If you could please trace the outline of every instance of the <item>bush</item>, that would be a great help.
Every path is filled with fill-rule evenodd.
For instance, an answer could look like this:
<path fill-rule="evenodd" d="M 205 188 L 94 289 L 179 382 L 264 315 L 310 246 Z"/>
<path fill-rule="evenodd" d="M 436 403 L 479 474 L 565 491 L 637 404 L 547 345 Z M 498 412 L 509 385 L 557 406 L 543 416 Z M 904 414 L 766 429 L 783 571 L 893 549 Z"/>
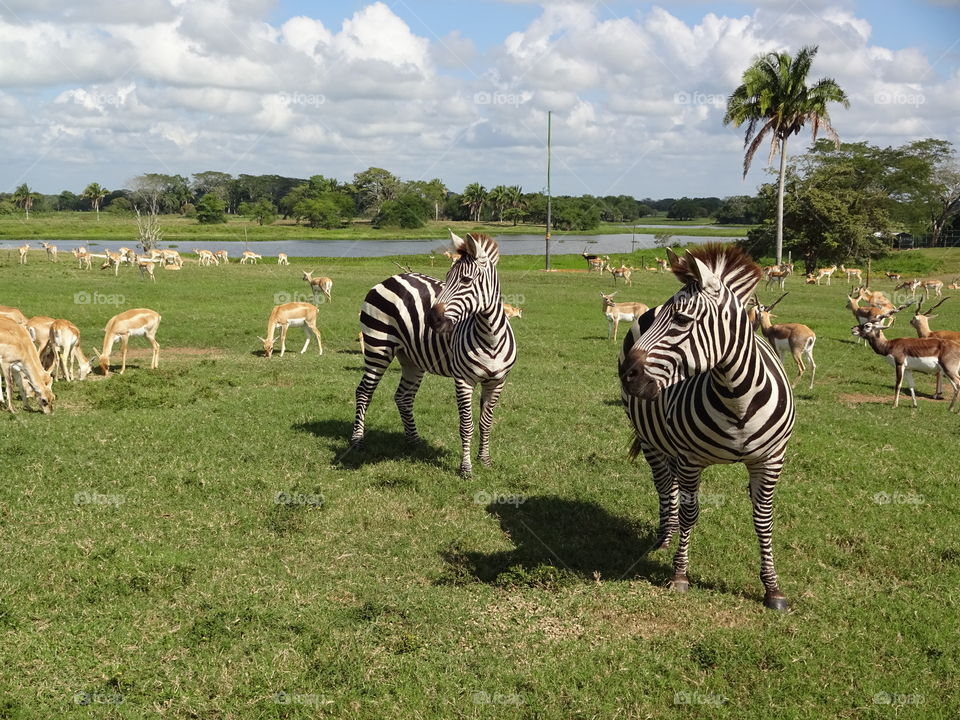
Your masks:
<path fill-rule="evenodd" d="M 377 228 L 386 227 L 417 228 L 422 227 L 431 214 L 431 209 L 428 203 L 422 198 L 415 195 L 410 194 L 402 196 L 396 200 L 388 200 L 383 203 L 378 213 L 372 220 L 373 227 Z"/>
<path fill-rule="evenodd" d="M 223 201 L 218 197 L 212 194 L 207 194 L 197 203 L 196 210 L 196 215 L 197 219 L 200 224 L 217 224 L 226 222 L 225 205 Z"/>

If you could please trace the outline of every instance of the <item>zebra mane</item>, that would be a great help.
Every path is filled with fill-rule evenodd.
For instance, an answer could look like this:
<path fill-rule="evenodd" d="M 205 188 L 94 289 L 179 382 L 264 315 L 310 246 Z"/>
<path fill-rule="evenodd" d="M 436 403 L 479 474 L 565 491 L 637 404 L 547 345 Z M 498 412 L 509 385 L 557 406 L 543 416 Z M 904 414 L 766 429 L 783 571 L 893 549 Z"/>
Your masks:
<path fill-rule="evenodd" d="M 683 285 L 698 281 L 698 276 L 692 271 L 690 258 L 696 258 L 709 267 L 719 278 L 722 283 L 740 299 L 744 305 L 752 295 L 761 277 L 762 271 L 750 255 L 736 245 L 716 243 L 708 243 L 688 251 L 681 257 L 676 256 L 670 268 Z"/>
<path fill-rule="evenodd" d="M 498 244 L 493 238 L 486 234 L 480 233 L 467 233 L 467 237 L 475 243 L 484 247 L 490 260 L 491 264 L 496 264 L 499 259 L 499 248 Z M 465 247 L 461 252 L 469 253 Z"/>

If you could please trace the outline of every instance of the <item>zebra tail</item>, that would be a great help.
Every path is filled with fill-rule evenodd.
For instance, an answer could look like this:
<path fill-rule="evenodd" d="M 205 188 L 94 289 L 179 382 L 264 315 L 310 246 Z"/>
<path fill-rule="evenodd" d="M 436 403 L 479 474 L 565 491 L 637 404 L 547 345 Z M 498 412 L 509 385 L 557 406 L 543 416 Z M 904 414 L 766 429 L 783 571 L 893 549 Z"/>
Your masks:
<path fill-rule="evenodd" d="M 629 458 L 631 461 L 635 461 L 637 457 L 642 454 L 642 443 L 640 437 L 635 435 L 629 453 Z"/>

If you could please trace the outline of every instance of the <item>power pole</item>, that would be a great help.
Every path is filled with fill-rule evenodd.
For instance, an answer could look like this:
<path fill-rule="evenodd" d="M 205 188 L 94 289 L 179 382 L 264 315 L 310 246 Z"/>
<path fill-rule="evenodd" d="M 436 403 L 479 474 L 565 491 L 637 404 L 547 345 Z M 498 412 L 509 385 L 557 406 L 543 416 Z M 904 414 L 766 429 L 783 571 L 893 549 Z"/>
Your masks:
<path fill-rule="evenodd" d="M 545 268 L 548 272 L 551 268 L 551 256 L 550 251 L 552 208 L 551 181 L 551 155 L 552 111 L 548 111 L 547 155 L 547 212 L 546 223 L 545 246 Z"/>

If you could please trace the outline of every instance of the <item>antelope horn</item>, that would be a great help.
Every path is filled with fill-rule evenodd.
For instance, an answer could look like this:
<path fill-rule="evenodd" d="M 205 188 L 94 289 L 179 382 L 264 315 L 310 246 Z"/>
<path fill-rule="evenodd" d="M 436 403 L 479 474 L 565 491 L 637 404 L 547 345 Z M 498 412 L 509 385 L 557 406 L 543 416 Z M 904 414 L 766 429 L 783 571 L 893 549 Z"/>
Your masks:
<path fill-rule="evenodd" d="M 948 296 L 940 300 L 937 304 L 930 308 L 923 314 L 929 316 L 931 312 L 936 309 L 940 305 L 947 300 L 951 298 Z M 918 313 L 920 313 L 918 305 Z"/>
<path fill-rule="evenodd" d="M 885 313 L 876 319 L 881 320 L 890 317 L 899 312 L 909 307 L 915 303 L 915 300 L 911 300 L 911 301 Z"/>
<path fill-rule="evenodd" d="M 767 312 L 769 312 L 785 297 L 789 294 L 789 290 L 788 292 L 786 292 L 771 305 L 767 308 Z"/>

